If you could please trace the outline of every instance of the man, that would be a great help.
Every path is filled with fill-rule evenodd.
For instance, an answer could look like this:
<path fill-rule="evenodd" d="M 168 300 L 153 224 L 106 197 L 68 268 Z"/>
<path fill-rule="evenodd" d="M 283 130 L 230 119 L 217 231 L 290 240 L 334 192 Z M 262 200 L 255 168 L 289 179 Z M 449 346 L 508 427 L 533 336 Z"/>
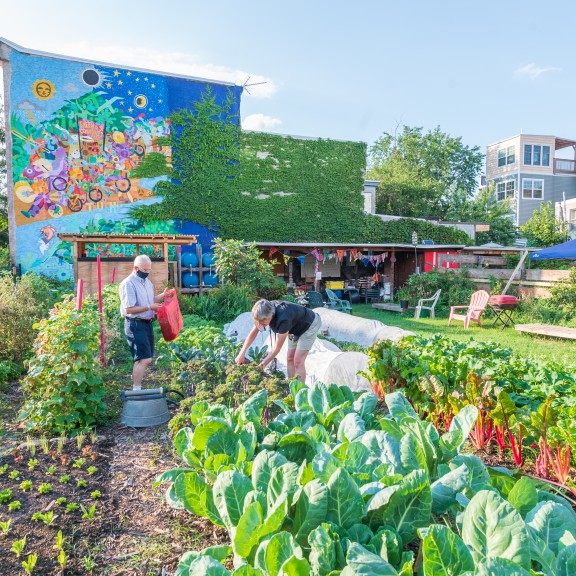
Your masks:
<path fill-rule="evenodd" d="M 302 382 L 306 382 L 306 374 L 305 361 L 321 326 L 321 319 L 319 315 L 311 310 L 301 305 L 282 301 L 269 301 L 261 298 L 253 307 L 252 314 L 255 324 L 248 335 L 239 354 L 236 358 L 236 363 L 240 365 L 246 363 L 245 354 L 255 339 L 259 331 L 264 331 L 267 325 L 277 334 L 275 346 L 259 365 L 263 369 L 275 358 L 288 337 L 287 368 L 287 378 L 297 377 Z"/>
<path fill-rule="evenodd" d="M 166 295 L 167 289 L 161 294 L 154 297 L 154 286 L 148 278 L 152 268 L 152 263 L 149 257 L 145 255 L 139 255 L 134 259 L 133 271 L 120 285 L 119 289 L 120 299 L 120 311 L 125 320 L 124 327 L 125 335 L 131 351 L 134 362 L 132 375 L 133 389 L 140 390 L 144 374 L 152 359 L 154 351 L 153 321 L 157 310 L 161 307 L 160 303 Z"/>

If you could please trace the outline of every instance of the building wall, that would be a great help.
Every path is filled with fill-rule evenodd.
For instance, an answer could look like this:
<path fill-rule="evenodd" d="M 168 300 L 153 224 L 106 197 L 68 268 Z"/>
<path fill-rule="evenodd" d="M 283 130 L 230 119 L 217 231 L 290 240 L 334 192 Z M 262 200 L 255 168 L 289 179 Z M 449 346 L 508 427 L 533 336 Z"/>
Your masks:
<path fill-rule="evenodd" d="M 496 184 L 500 182 L 512 180 L 515 182 L 515 194 L 514 209 L 518 225 L 525 223 L 532 216 L 534 211 L 540 209 L 542 203 L 550 200 L 553 204 L 563 199 L 576 198 L 576 175 L 570 174 L 554 174 L 555 146 L 556 137 L 552 136 L 531 135 L 523 134 L 498 142 L 487 147 L 486 164 L 486 176 L 487 182 Z M 546 145 L 550 147 L 550 166 L 545 166 L 524 165 L 524 144 Z M 523 179 L 535 179 L 542 180 L 544 186 L 542 199 L 522 198 Z M 498 168 L 498 151 L 510 146 L 515 146 L 515 162 Z"/>
<path fill-rule="evenodd" d="M 0 41 L 0 58 L 3 66 L 7 139 L 9 214 L 12 258 L 26 271 L 49 273 L 63 280 L 72 276 L 72 263 L 69 244 L 58 241 L 58 232 L 123 233 L 180 232 L 182 225 L 174 221 L 142 225 L 129 217 L 131 207 L 159 201 L 152 196 L 155 185 L 167 176 L 148 178 L 138 176 L 138 168 L 146 160 L 170 161 L 171 150 L 162 140 L 170 134 L 169 113 L 182 108 L 190 109 L 209 89 L 218 102 L 223 102 L 232 93 L 239 112 L 241 88 L 207 81 L 179 77 L 116 66 L 91 63 L 69 58 L 24 52 Z M 125 245 L 114 255 L 125 255 Z"/>

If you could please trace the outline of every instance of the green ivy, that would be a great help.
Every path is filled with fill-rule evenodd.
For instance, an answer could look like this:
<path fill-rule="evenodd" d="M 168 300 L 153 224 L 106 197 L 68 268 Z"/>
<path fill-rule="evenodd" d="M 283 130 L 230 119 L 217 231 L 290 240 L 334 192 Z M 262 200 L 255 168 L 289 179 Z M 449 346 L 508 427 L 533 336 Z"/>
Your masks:
<path fill-rule="evenodd" d="M 436 226 L 425 221 L 405 220 L 386 222 L 375 216 L 364 214 L 362 193 L 366 163 L 366 143 L 320 139 L 302 139 L 263 133 L 241 132 L 231 96 L 223 106 L 218 105 L 209 90 L 202 100 L 193 104 L 192 110 L 181 110 L 171 116 L 172 167 L 169 171 L 170 180 L 158 183 L 155 191 L 162 199 L 162 203 L 134 208 L 132 215 L 145 221 L 177 219 L 189 220 L 218 230 L 220 238 L 252 241 L 301 242 L 410 243 L 413 230 L 421 237 L 433 240 L 437 243 L 467 244 L 471 241 L 466 234 L 456 229 Z M 146 167 L 146 176 L 164 175 L 168 170 L 150 162 Z"/>

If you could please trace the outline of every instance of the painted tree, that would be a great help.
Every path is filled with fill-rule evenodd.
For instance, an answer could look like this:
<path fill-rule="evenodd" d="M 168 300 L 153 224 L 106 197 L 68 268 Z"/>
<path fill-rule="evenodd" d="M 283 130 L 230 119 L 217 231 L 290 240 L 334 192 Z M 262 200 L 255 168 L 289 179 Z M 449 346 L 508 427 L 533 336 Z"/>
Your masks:
<path fill-rule="evenodd" d="M 524 224 L 520 226 L 520 230 L 528 240 L 529 246 L 542 247 L 547 247 L 568 241 L 566 222 L 560 222 L 556 219 L 553 206 L 551 202 L 546 202 L 541 205 L 540 210 L 535 210 L 532 217 Z"/>
<path fill-rule="evenodd" d="M 483 155 L 478 147 L 468 147 L 463 144 L 460 138 L 455 138 L 441 131 L 440 126 L 424 134 L 423 128 L 405 126 L 393 134 L 385 132 L 375 143 L 370 150 L 371 163 L 367 174 L 369 179 L 380 180 L 376 203 L 378 213 L 418 217 L 442 218 L 453 203 L 456 196 L 462 196 L 471 199 L 477 187 L 477 180 L 483 165 Z"/>

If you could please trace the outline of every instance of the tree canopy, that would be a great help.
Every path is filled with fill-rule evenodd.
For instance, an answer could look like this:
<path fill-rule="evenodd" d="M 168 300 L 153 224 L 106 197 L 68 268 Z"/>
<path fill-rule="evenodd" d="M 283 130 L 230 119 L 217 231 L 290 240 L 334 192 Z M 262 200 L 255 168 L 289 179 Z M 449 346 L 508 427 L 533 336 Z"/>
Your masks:
<path fill-rule="evenodd" d="M 524 224 L 520 226 L 520 230 L 526 237 L 530 246 L 537 247 L 547 247 L 562 243 L 568 240 L 566 223 L 556 220 L 554 209 L 550 201 L 542 204 L 539 210 L 535 210 L 532 217 Z"/>
<path fill-rule="evenodd" d="M 452 206 L 456 197 L 472 198 L 477 188 L 477 181 L 482 169 L 484 156 L 478 147 L 468 147 L 463 144 L 460 138 L 455 138 L 441 131 L 440 127 L 424 133 L 423 128 L 405 126 L 393 134 L 385 132 L 375 143 L 370 150 L 370 167 L 367 173 L 368 178 L 381 181 L 377 191 L 376 205 L 378 213 L 406 216 L 442 218 Z"/>

